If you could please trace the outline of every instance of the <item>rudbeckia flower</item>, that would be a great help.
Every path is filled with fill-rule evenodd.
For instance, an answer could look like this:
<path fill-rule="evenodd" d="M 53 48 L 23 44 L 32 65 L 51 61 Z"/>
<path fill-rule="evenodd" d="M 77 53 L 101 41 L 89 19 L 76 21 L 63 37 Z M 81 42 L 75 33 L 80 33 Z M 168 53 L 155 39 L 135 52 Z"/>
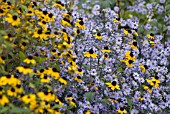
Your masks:
<path fill-rule="evenodd" d="M 29 68 L 20 66 L 19 65 L 16 69 L 21 73 L 25 74 L 29 74 L 33 72 L 33 70 Z"/>
<path fill-rule="evenodd" d="M 142 85 L 142 87 L 150 93 L 152 93 L 152 88 L 151 90 L 152 86 L 148 85 L 150 86 Z"/>
<path fill-rule="evenodd" d="M 74 28 L 74 35 L 76 36 L 80 34 L 80 30 L 78 28 Z"/>
<path fill-rule="evenodd" d="M 7 16 L 5 20 L 9 23 L 13 25 L 11 26 L 18 26 L 21 22 L 20 21 L 20 17 L 19 19 L 17 15 L 15 15 L 7 14 L 8 18 Z"/>
<path fill-rule="evenodd" d="M 160 81 L 158 77 L 156 76 L 154 77 L 150 77 L 153 79 L 148 80 L 150 79 L 146 79 L 146 80 L 152 87 L 157 88 L 159 87 Z"/>
<path fill-rule="evenodd" d="M 52 6 L 54 6 L 60 9 L 65 9 L 65 8 L 64 4 L 60 1 L 58 1 Z"/>
<path fill-rule="evenodd" d="M 80 29 L 84 30 L 85 28 L 83 20 L 78 20 L 75 24 L 75 26 L 79 28 Z"/>
<path fill-rule="evenodd" d="M 130 60 L 135 61 L 136 57 L 132 54 L 134 53 L 130 51 L 127 51 L 125 54 L 126 59 Z"/>
<path fill-rule="evenodd" d="M 109 50 L 108 46 L 104 46 L 104 49 L 101 50 L 102 52 L 109 53 L 112 51 L 110 50 Z"/>
<path fill-rule="evenodd" d="M 60 76 L 58 70 L 56 68 L 52 68 L 52 70 L 50 67 L 50 75 L 55 79 L 59 79 Z"/>
<path fill-rule="evenodd" d="M 151 33 L 146 36 L 150 39 L 154 39 L 154 35 L 155 34 Z"/>
<path fill-rule="evenodd" d="M 24 62 L 28 64 L 36 64 L 36 62 L 33 58 L 32 56 L 27 56 L 29 57 L 25 59 Z"/>
<path fill-rule="evenodd" d="M 60 78 L 62 77 L 60 77 L 58 80 L 59 82 L 65 84 L 63 85 L 67 85 L 67 81 L 65 77 Z"/>
<path fill-rule="evenodd" d="M 83 75 L 83 73 L 82 69 L 79 68 L 76 72 L 76 74 L 81 75 Z"/>
<path fill-rule="evenodd" d="M 137 41 L 133 41 L 133 43 L 131 43 L 129 42 L 130 45 L 133 50 L 137 50 L 138 49 L 137 45 Z"/>
<path fill-rule="evenodd" d="M 9 103 L 9 101 L 7 97 L 5 95 L 1 94 L 0 95 L 0 106 L 4 106 L 5 104 Z"/>
<path fill-rule="evenodd" d="M 65 48 L 65 50 L 70 48 L 74 45 L 72 44 L 68 44 L 68 43 L 64 41 L 62 44 L 58 44 L 58 49 L 60 50 L 64 50 Z"/>
<path fill-rule="evenodd" d="M 131 60 L 125 59 L 127 60 L 120 60 L 120 62 L 124 62 L 128 67 L 132 67 L 133 65 L 131 64 L 135 61 Z"/>
<path fill-rule="evenodd" d="M 53 93 L 49 92 L 38 92 L 38 94 L 37 94 L 40 99 L 47 101 L 51 101 L 55 100 L 55 95 Z"/>
<path fill-rule="evenodd" d="M 111 88 L 111 90 L 116 90 L 114 89 L 120 90 L 120 88 L 116 81 L 111 81 L 113 82 L 109 82 L 105 83 L 107 86 Z"/>
<path fill-rule="evenodd" d="M 16 97 L 17 96 L 17 92 L 16 92 L 15 88 L 12 87 L 11 89 L 7 90 L 7 94 L 10 96 L 12 96 Z"/>
<path fill-rule="evenodd" d="M 9 33 L 8 35 L 4 36 L 4 38 L 10 41 L 12 41 L 12 35 Z"/>
<path fill-rule="evenodd" d="M 61 24 L 66 27 L 71 27 L 71 25 L 70 20 L 69 20 L 65 18 L 61 20 Z"/>
<path fill-rule="evenodd" d="M 146 72 L 147 68 L 148 69 L 147 65 L 143 65 L 141 64 L 140 63 L 139 68 L 141 68 L 142 72 Z"/>
<path fill-rule="evenodd" d="M 120 20 L 120 18 L 116 18 L 112 20 L 114 21 L 113 22 L 117 23 L 121 23 Z"/>
<path fill-rule="evenodd" d="M 64 18 L 69 19 L 67 20 L 72 20 L 72 16 L 70 12 L 62 14 Z"/>
<path fill-rule="evenodd" d="M 4 9 L 0 8 L 0 17 L 5 15 L 6 13 L 6 11 Z"/>
<path fill-rule="evenodd" d="M 28 94 L 30 95 L 26 95 L 22 96 L 21 100 L 26 104 L 36 101 L 36 95 L 34 94 Z"/>
<path fill-rule="evenodd" d="M 128 112 L 123 108 L 122 107 L 118 110 L 116 111 L 120 114 L 126 114 Z"/>
<path fill-rule="evenodd" d="M 100 33 L 96 33 L 95 35 L 94 33 L 95 38 L 100 39 L 98 40 L 102 40 L 102 37 Z"/>
<path fill-rule="evenodd" d="M 50 82 L 50 78 L 46 75 L 41 75 L 41 81 L 42 83 L 46 83 Z"/>
<path fill-rule="evenodd" d="M 82 82 L 82 80 L 80 76 L 77 76 L 73 79 L 76 81 L 80 83 Z"/>
<path fill-rule="evenodd" d="M 0 64 L 5 64 L 5 58 L 6 57 L 2 56 L 0 58 Z"/>
<path fill-rule="evenodd" d="M 42 39 L 46 38 L 46 35 L 44 34 L 42 29 L 35 28 L 37 29 L 34 30 L 36 30 L 33 35 L 33 37 L 38 38 L 40 38 L 42 41 Z"/>
<path fill-rule="evenodd" d="M 89 57 L 93 58 L 97 58 L 98 55 L 94 53 L 93 49 L 90 49 L 89 52 L 84 52 L 84 57 L 91 58 Z"/>

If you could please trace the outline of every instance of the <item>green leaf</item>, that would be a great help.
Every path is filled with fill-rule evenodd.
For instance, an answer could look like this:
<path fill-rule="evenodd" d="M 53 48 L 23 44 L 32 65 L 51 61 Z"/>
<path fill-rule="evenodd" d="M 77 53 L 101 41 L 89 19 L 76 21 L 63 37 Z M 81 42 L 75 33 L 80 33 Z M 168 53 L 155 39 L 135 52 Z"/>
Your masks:
<path fill-rule="evenodd" d="M 123 72 L 123 71 L 122 67 L 118 67 L 117 70 L 117 72 Z"/>
<path fill-rule="evenodd" d="M 22 61 L 26 58 L 25 54 L 21 51 L 19 53 L 19 57 L 20 57 Z"/>
<path fill-rule="evenodd" d="M 2 110 L 0 107 L 0 114 L 4 114 L 7 110 L 8 112 L 9 107 L 2 107 Z"/>
<path fill-rule="evenodd" d="M 57 104 L 58 105 L 53 106 L 52 109 L 59 108 L 63 107 L 62 106 Z"/>
<path fill-rule="evenodd" d="M 90 70 L 90 66 L 83 64 L 83 66 L 89 70 Z"/>
<path fill-rule="evenodd" d="M 58 71 L 60 72 L 60 68 L 59 64 L 56 64 L 55 66 Z"/>
<path fill-rule="evenodd" d="M 128 105 L 130 107 L 130 111 L 132 108 L 133 102 L 131 98 L 129 97 L 127 97 Z"/>
<path fill-rule="evenodd" d="M 102 99 L 97 102 L 102 102 L 109 103 L 111 102 L 107 99 Z"/>
<path fill-rule="evenodd" d="M 86 99 L 90 102 L 92 101 L 95 94 L 94 92 L 88 92 L 84 95 L 86 95 Z"/>
<path fill-rule="evenodd" d="M 17 107 L 11 107 L 13 108 L 9 111 L 12 113 L 29 113 L 30 111 L 30 110 Z"/>

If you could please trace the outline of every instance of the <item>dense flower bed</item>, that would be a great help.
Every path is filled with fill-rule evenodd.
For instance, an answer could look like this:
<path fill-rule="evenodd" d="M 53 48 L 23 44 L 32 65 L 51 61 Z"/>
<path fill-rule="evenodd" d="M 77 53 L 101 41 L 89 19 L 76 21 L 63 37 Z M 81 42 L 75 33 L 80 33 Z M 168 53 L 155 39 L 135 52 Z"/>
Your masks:
<path fill-rule="evenodd" d="M 47 113 L 56 114 L 65 113 L 90 114 L 92 113 L 97 114 L 101 113 L 116 114 L 124 114 L 128 113 L 135 114 L 167 113 L 170 109 L 170 56 L 170 2 L 167 0 L 151 0 L 147 1 L 143 0 L 129 1 L 127 0 L 123 2 L 118 0 L 99 1 L 95 0 L 65 0 L 57 1 L 59 0 L 0 0 L 0 83 L 0 113 Z"/>

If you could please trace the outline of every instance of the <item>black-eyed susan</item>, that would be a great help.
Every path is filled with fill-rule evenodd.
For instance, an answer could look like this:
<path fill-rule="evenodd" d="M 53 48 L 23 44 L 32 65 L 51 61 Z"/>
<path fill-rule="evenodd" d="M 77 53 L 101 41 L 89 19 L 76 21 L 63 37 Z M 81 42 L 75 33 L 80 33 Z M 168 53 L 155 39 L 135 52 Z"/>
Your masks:
<path fill-rule="evenodd" d="M 150 39 L 154 39 L 154 35 L 155 34 L 151 33 L 146 36 Z"/>
<path fill-rule="evenodd" d="M 12 34 L 8 33 L 5 37 L 4 35 L 4 38 L 9 41 L 12 41 L 13 37 L 12 39 Z"/>
<path fill-rule="evenodd" d="M 7 14 L 7 16 L 5 20 L 9 23 L 13 25 L 11 26 L 18 26 L 21 22 L 20 23 L 20 18 L 16 15 Z"/>
<path fill-rule="evenodd" d="M 67 83 L 68 83 L 66 78 L 64 77 L 60 77 L 58 80 L 59 82 L 65 85 L 67 85 Z"/>
<path fill-rule="evenodd" d="M 64 17 L 61 21 L 61 25 L 65 26 L 66 27 L 71 27 L 71 23 L 70 20 L 69 20 L 65 18 Z"/>
<path fill-rule="evenodd" d="M 5 85 L 9 84 L 7 85 L 13 85 L 20 84 L 21 81 L 15 76 L 13 75 L 7 75 L 5 76 L 1 76 L 0 81 L 0 86 Z"/>
<path fill-rule="evenodd" d="M 46 83 L 50 82 L 50 77 L 49 77 L 46 75 L 41 75 L 41 81 L 42 83 Z"/>
<path fill-rule="evenodd" d="M 0 64 L 5 64 L 5 57 L 4 56 L 0 56 Z"/>
<path fill-rule="evenodd" d="M 145 65 L 139 64 L 139 68 L 141 68 L 142 72 L 146 72 L 147 68 L 148 69 L 147 65 Z"/>
<path fill-rule="evenodd" d="M 50 75 L 55 79 L 59 79 L 60 77 L 59 72 L 56 68 L 52 68 L 52 70 L 50 67 Z"/>
<path fill-rule="evenodd" d="M 76 72 L 76 74 L 81 75 L 83 75 L 83 70 L 80 68 L 78 68 Z"/>
<path fill-rule="evenodd" d="M 104 47 L 101 51 L 105 53 L 110 53 L 112 51 L 110 50 L 109 50 L 108 46 L 104 46 Z"/>
<path fill-rule="evenodd" d="M 67 20 L 72 20 L 72 17 L 71 12 L 66 13 L 62 14 L 64 18 L 69 19 Z"/>
<path fill-rule="evenodd" d="M 34 94 L 28 94 L 30 95 L 25 95 L 21 97 L 21 100 L 26 104 L 28 104 L 32 102 L 36 101 L 36 95 Z"/>
<path fill-rule="evenodd" d="M 21 73 L 26 74 L 34 73 L 33 72 L 33 70 L 29 68 L 24 66 L 25 67 L 21 66 L 19 66 L 15 68 Z"/>
<path fill-rule="evenodd" d="M 58 49 L 61 50 L 65 50 L 70 48 L 74 45 L 72 44 L 70 44 L 64 41 L 62 44 L 58 44 Z"/>
<path fill-rule="evenodd" d="M 116 17 L 118 18 L 113 19 L 113 22 L 117 23 L 121 23 L 120 20 L 120 18 Z"/>
<path fill-rule="evenodd" d="M 153 47 L 155 46 L 155 43 L 153 39 L 152 38 L 149 42 L 152 48 Z"/>
<path fill-rule="evenodd" d="M 54 6 L 60 9 L 65 9 L 65 8 L 64 4 L 60 1 L 58 1 L 52 6 Z"/>
<path fill-rule="evenodd" d="M 85 114 L 91 114 L 91 111 L 89 110 L 87 110 Z"/>
<path fill-rule="evenodd" d="M 39 92 L 37 93 L 39 94 L 37 94 L 40 99 L 47 101 L 51 101 L 55 100 L 55 96 L 52 92 L 48 91 L 42 92 L 43 91 Z"/>
<path fill-rule="evenodd" d="M 135 61 L 136 57 L 134 56 L 132 51 L 127 51 L 125 54 L 126 59 L 130 60 Z"/>
<path fill-rule="evenodd" d="M 74 28 L 74 35 L 76 36 L 80 34 L 80 30 L 78 28 Z"/>
<path fill-rule="evenodd" d="M 101 40 L 102 40 L 102 36 L 101 33 L 97 32 L 99 33 L 94 34 L 95 38 Z"/>
<path fill-rule="evenodd" d="M 135 61 L 131 60 L 125 59 L 127 60 L 120 60 L 120 61 L 125 63 L 128 67 L 133 67 L 133 64 L 131 64 Z"/>
<path fill-rule="evenodd" d="M 22 93 L 23 90 L 21 84 L 16 84 L 15 87 L 14 87 L 16 92 L 18 93 Z"/>
<path fill-rule="evenodd" d="M 118 110 L 116 111 L 120 114 L 126 114 L 128 112 L 122 107 Z"/>
<path fill-rule="evenodd" d="M 111 88 L 111 90 L 116 90 L 114 89 L 120 90 L 120 88 L 116 81 L 111 81 L 113 82 L 109 82 L 105 83 L 107 86 Z"/>
<path fill-rule="evenodd" d="M 82 30 L 86 29 L 85 28 L 85 26 L 83 20 L 84 19 L 78 19 L 76 23 L 75 22 L 75 26 Z"/>
<path fill-rule="evenodd" d="M 77 76 L 73 79 L 76 81 L 80 83 L 82 83 L 82 80 L 80 76 Z"/>
<path fill-rule="evenodd" d="M 48 28 L 47 27 L 47 22 L 44 20 L 40 21 L 39 20 L 38 25 L 39 25 L 44 29 Z"/>
<path fill-rule="evenodd" d="M 9 103 L 9 99 L 5 96 L 7 95 L 1 94 L 0 95 L 0 106 L 4 106 L 5 104 Z"/>
<path fill-rule="evenodd" d="M 63 106 L 63 104 L 58 97 L 56 97 L 55 102 L 57 104 Z"/>
<path fill-rule="evenodd" d="M 160 81 L 158 77 L 156 75 L 155 77 L 151 77 L 151 79 L 146 79 L 146 80 L 152 87 L 157 88 L 159 87 Z"/>
<path fill-rule="evenodd" d="M 136 40 L 131 43 L 129 42 L 130 45 L 133 50 L 137 50 L 138 48 L 137 41 Z"/>
<path fill-rule="evenodd" d="M 42 40 L 42 39 L 46 38 L 46 35 L 45 35 L 43 30 L 39 28 L 40 29 L 36 28 L 35 29 L 35 33 L 34 31 L 33 37 L 38 38 Z"/>
<path fill-rule="evenodd" d="M 6 13 L 5 9 L 0 8 L 0 17 L 5 15 Z"/>
<path fill-rule="evenodd" d="M 142 85 L 143 89 L 146 90 L 150 93 L 152 93 L 152 86 L 151 85 L 147 86 L 146 85 Z"/>
<path fill-rule="evenodd" d="M 36 64 L 36 62 L 33 58 L 32 56 L 28 56 L 26 59 L 25 58 L 23 62 L 29 64 Z"/>
<path fill-rule="evenodd" d="M 16 97 L 17 96 L 17 92 L 16 92 L 15 88 L 12 87 L 11 89 L 7 90 L 7 94 L 10 96 L 12 96 Z"/>
<path fill-rule="evenodd" d="M 93 49 L 92 48 L 88 51 L 90 52 L 84 52 L 84 57 L 91 58 L 89 57 L 93 58 L 97 58 L 98 55 L 94 53 Z"/>

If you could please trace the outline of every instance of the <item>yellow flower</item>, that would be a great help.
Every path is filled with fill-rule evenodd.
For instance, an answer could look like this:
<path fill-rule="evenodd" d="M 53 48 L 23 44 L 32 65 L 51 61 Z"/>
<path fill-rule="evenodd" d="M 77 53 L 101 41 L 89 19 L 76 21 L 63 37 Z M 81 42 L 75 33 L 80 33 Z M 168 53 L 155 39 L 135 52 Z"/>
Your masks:
<path fill-rule="evenodd" d="M 60 78 L 58 80 L 59 82 L 65 84 L 63 85 L 67 85 L 67 82 L 65 77 Z"/>
<path fill-rule="evenodd" d="M 94 35 L 97 39 L 102 40 L 102 37 L 100 33 L 97 33 Z"/>
<path fill-rule="evenodd" d="M 89 57 L 93 58 L 97 58 L 98 55 L 94 53 L 93 49 L 90 49 L 89 52 L 84 52 L 84 57 L 91 58 Z"/>
<path fill-rule="evenodd" d="M 33 70 L 29 68 L 20 66 L 19 65 L 16 69 L 21 73 L 25 74 L 29 74 L 33 72 Z"/>
<path fill-rule="evenodd" d="M 128 35 L 128 32 L 125 28 L 124 31 L 123 31 L 125 35 Z"/>
<path fill-rule="evenodd" d="M 24 62 L 28 64 L 36 64 L 36 62 L 33 58 L 32 56 L 27 56 L 29 57 L 25 59 Z"/>
<path fill-rule="evenodd" d="M 50 75 L 55 79 L 59 79 L 60 77 L 58 70 L 55 68 L 51 68 L 53 69 L 49 68 L 50 72 Z"/>
<path fill-rule="evenodd" d="M 16 92 L 15 88 L 12 87 L 11 89 L 7 90 L 8 95 L 11 96 L 15 96 L 16 97 L 17 96 L 17 92 Z"/>
<path fill-rule="evenodd" d="M 149 93 L 153 93 L 152 92 L 151 86 L 147 87 L 149 86 L 142 85 L 142 86 L 146 91 L 147 89 Z"/>
<path fill-rule="evenodd" d="M 151 80 L 147 79 L 145 80 L 153 87 L 158 88 L 160 83 L 160 81 L 158 77 L 156 75 L 155 77 L 151 77 L 152 79 Z"/>
<path fill-rule="evenodd" d="M 135 61 L 136 57 L 132 54 L 134 53 L 130 51 L 127 51 L 125 54 L 126 59 L 130 60 Z"/>
<path fill-rule="evenodd" d="M 84 114 L 91 114 L 90 110 L 86 110 L 88 111 Z"/>
<path fill-rule="evenodd" d="M 12 41 L 12 35 L 9 33 L 8 35 L 4 36 L 5 39 L 11 41 Z"/>
<path fill-rule="evenodd" d="M 68 43 L 64 41 L 62 44 L 58 44 L 58 49 L 61 50 L 68 49 L 72 47 L 74 45 L 72 44 L 68 44 Z"/>
<path fill-rule="evenodd" d="M 20 99 L 26 104 L 36 101 L 36 95 L 34 94 L 28 94 L 30 95 L 25 95 Z"/>
<path fill-rule="evenodd" d="M 126 114 L 127 112 L 124 108 L 120 108 L 120 109 L 116 111 L 120 114 Z"/>
<path fill-rule="evenodd" d="M 43 28 L 46 29 L 47 28 L 47 24 L 46 26 L 47 22 L 43 20 L 41 21 L 39 21 L 38 24 L 39 25 Z"/>
<path fill-rule="evenodd" d="M 41 100 L 51 101 L 55 100 L 55 95 L 53 93 L 49 92 L 38 92 L 38 94 L 37 94 L 39 98 L 43 99 Z"/>
<path fill-rule="evenodd" d="M 128 67 L 132 67 L 133 65 L 132 66 L 133 61 L 131 60 L 120 60 L 120 62 L 124 62 Z"/>
<path fill-rule="evenodd" d="M 80 29 L 84 30 L 85 28 L 83 20 L 78 20 L 75 24 L 75 26 L 79 28 Z"/>
<path fill-rule="evenodd" d="M 155 34 L 151 33 L 146 36 L 150 39 L 154 39 L 154 35 Z"/>
<path fill-rule="evenodd" d="M 80 31 L 78 28 L 74 28 L 74 34 L 75 36 L 79 35 Z"/>
<path fill-rule="evenodd" d="M 1 64 L 5 64 L 5 58 L 6 57 L 2 56 L 0 58 L 0 64 L 3 63 Z"/>
<path fill-rule="evenodd" d="M 120 18 L 115 18 L 117 19 L 113 19 L 113 22 L 117 23 L 121 23 L 120 20 Z"/>
<path fill-rule="evenodd" d="M 4 95 L 1 95 L 0 93 L 0 106 L 3 106 L 9 102 L 8 98 Z"/>
<path fill-rule="evenodd" d="M 103 50 L 101 50 L 102 52 L 109 53 L 112 51 L 110 50 L 109 50 L 108 46 L 105 46 Z"/>
<path fill-rule="evenodd" d="M 83 75 L 83 73 L 82 69 L 78 69 L 76 72 L 76 74 L 81 75 Z"/>
<path fill-rule="evenodd" d="M 140 64 L 139 66 L 142 70 L 142 72 L 146 72 L 146 69 L 148 69 L 147 65 L 144 65 Z"/>
<path fill-rule="evenodd" d="M 46 38 L 46 35 L 44 34 L 42 29 L 35 28 L 37 29 L 34 30 L 36 30 L 33 35 L 33 37 L 38 38 L 40 38 L 42 41 L 42 39 Z"/>
<path fill-rule="evenodd" d="M 50 78 L 46 75 L 41 75 L 42 77 L 41 76 L 41 81 L 42 83 L 46 83 L 50 82 Z"/>
<path fill-rule="evenodd" d="M 8 18 L 7 16 L 5 20 L 9 23 L 13 25 L 11 26 L 18 26 L 21 22 L 20 23 L 20 18 L 16 17 L 18 16 L 16 15 L 7 14 Z"/>
<path fill-rule="evenodd" d="M 80 83 L 82 83 L 82 80 L 80 76 L 77 76 L 73 79 L 76 81 Z"/>
<path fill-rule="evenodd" d="M 63 106 L 63 103 L 57 98 L 59 97 L 56 97 L 55 102 L 60 105 Z"/>
<path fill-rule="evenodd" d="M 70 12 L 62 14 L 64 18 L 69 19 L 67 20 L 72 20 L 72 17 Z"/>
<path fill-rule="evenodd" d="M 112 81 L 110 84 L 110 82 L 104 83 L 113 90 L 118 89 L 116 90 L 120 90 L 120 88 L 116 81 Z"/>
<path fill-rule="evenodd" d="M 65 7 L 63 3 L 60 2 L 62 1 L 57 1 L 56 4 L 52 5 L 60 9 L 65 9 Z"/>
<path fill-rule="evenodd" d="M 137 50 L 138 49 L 137 44 L 137 42 L 135 41 L 132 43 L 129 42 L 130 45 L 133 50 Z"/>
<path fill-rule="evenodd" d="M 70 20 L 69 20 L 65 18 L 61 20 L 61 24 L 66 27 L 71 27 L 71 25 Z"/>

